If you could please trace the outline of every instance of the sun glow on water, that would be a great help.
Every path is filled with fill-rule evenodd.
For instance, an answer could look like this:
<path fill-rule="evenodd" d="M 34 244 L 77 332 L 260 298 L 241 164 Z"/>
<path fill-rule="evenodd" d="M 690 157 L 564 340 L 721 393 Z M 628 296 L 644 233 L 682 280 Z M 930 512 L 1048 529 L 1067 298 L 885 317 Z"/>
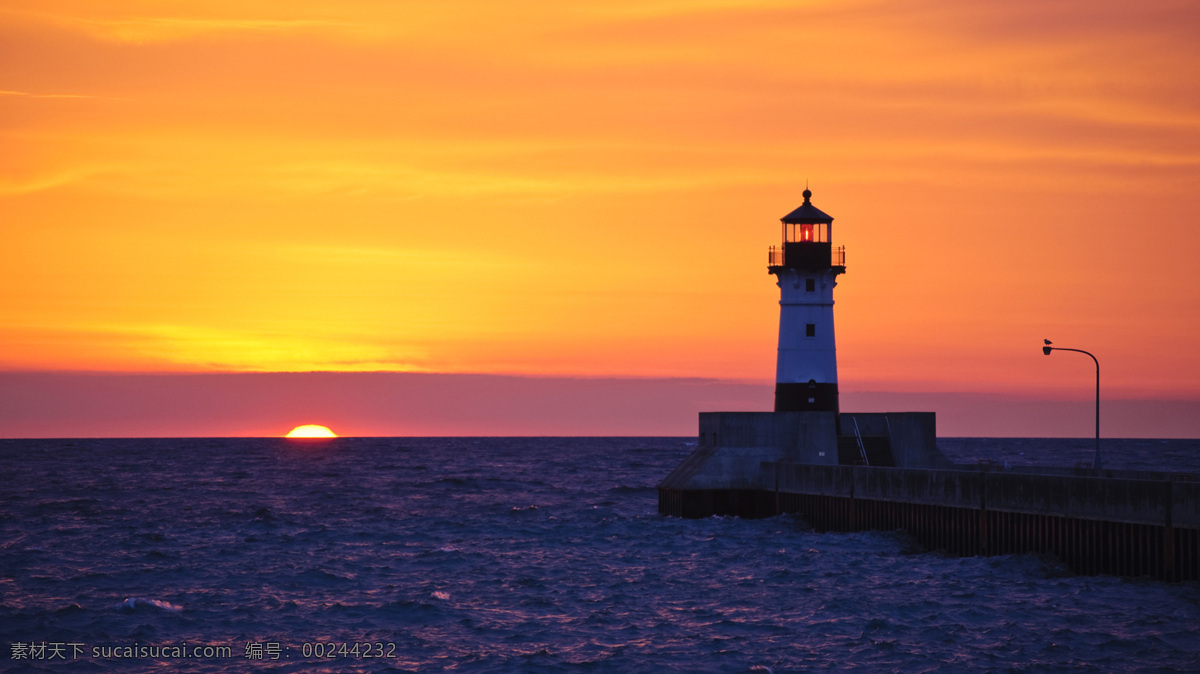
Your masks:
<path fill-rule="evenodd" d="M 325 426 L 313 424 L 309 424 L 294 427 L 285 437 L 290 438 L 334 438 L 338 437 L 332 430 Z"/>

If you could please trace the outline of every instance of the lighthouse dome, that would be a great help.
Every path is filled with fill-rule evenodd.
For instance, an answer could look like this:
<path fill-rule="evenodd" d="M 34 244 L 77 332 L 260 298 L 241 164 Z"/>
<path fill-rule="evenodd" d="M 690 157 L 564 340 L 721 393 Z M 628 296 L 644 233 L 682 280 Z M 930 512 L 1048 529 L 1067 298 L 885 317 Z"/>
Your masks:
<path fill-rule="evenodd" d="M 803 193 L 804 201 L 802 205 L 785 216 L 781 219 L 784 224 L 832 224 L 833 218 L 811 204 L 810 200 L 812 192 L 806 188 Z"/>

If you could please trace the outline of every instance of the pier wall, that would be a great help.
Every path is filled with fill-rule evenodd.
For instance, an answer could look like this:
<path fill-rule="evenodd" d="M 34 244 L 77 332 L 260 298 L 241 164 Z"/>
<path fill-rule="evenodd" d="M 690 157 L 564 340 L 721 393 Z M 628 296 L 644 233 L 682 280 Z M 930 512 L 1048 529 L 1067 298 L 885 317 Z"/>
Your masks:
<path fill-rule="evenodd" d="M 762 517 L 792 512 L 820 531 L 905 530 L 926 547 L 962 555 L 1052 553 L 1076 573 L 1151 576 L 1173 580 L 1200 580 L 1200 485 L 1193 476 L 1147 473 L 1116 477 L 1074 474 L 1082 471 L 1015 472 L 958 467 L 949 469 L 886 468 L 866 466 L 813 465 L 782 460 L 763 463 L 759 468 L 761 488 L 675 489 L 660 484 L 659 509 L 664 514 L 688 517 L 719 515 Z"/>
<path fill-rule="evenodd" d="M 764 488 L 773 479 L 763 473 L 763 466 L 777 462 L 831 466 L 839 465 L 839 440 L 882 440 L 890 462 L 909 468 L 952 467 L 936 446 L 935 418 L 932 413 L 869 413 L 839 414 L 827 411 L 795 411 L 791 412 L 715 412 L 699 414 L 698 448 L 667 476 L 659 487 L 679 490 L 751 490 Z"/>

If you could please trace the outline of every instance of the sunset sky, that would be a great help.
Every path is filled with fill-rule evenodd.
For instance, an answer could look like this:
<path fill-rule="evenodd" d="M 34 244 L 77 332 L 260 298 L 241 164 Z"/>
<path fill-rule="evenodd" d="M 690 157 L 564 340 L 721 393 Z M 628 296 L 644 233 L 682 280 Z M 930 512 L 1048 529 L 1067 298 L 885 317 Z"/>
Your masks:
<path fill-rule="evenodd" d="M 0 438 L 39 435 L 260 434 L 318 422 L 347 435 L 314 404 L 295 420 L 276 407 L 257 420 L 202 405 L 246 388 L 227 373 L 420 373 L 429 382 L 517 381 L 527 377 L 574 386 L 591 407 L 629 398 L 626 387 L 706 385 L 687 405 L 770 410 L 779 294 L 766 269 L 766 252 L 807 181 L 847 257 L 836 295 L 839 378 L 843 393 L 921 395 L 932 408 L 959 397 L 938 421 L 958 434 L 1089 435 L 1094 366 L 1081 354 L 1040 354 L 1042 338 L 1099 355 L 1105 401 L 1165 402 L 1123 434 L 1200 436 L 1200 7 L 1194 0 L 956 2 L 663 0 L 656 2 L 315 1 L 5 0 L 0 13 L 0 306 Z M 661 425 L 628 417 L 551 424 L 536 395 L 517 411 L 530 421 L 496 433 L 692 433 L 695 414 L 675 403 Z M 105 426 L 80 387 L 83 372 L 105 406 L 133 374 L 177 383 L 178 406 Z M 442 425 L 417 424 L 403 402 L 345 422 L 351 434 L 485 433 L 485 426 L 454 425 L 455 395 L 447 394 Z M 1078 403 L 1082 416 L 1058 429 L 1000 420 L 991 401 Z M 311 391 L 312 400 L 341 395 L 362 380 L 346 375 Z M 201 376 L 214 385 L 201 405 L 185 393 Z"/>

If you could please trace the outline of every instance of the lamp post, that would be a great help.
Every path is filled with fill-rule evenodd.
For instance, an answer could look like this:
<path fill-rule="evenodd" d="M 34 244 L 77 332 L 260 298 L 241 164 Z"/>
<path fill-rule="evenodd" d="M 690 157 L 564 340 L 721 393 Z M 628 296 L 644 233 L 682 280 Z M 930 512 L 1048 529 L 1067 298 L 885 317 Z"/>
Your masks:
<path fill-rule="evenodd" d="M 1045 346 L 1042 347 L 1044 355 L 1049 356 L 1052 351 L 1056 350 L 1077 352 L 1082 353 L 1092 358 L 1096 366 L 1096 392 L 1095 415 L 1095 451 L 1093 464 L 1093 468 L 1097 470 L 1101 470 L 1100 439 L 1100 427 L 1099 423 L 1100 415 L 1100 370 L 1098 360 L 1093 354 L 1084 350 L 1051 346 L 1052 342 L 1048 339 L 1044 339 Z"/>

